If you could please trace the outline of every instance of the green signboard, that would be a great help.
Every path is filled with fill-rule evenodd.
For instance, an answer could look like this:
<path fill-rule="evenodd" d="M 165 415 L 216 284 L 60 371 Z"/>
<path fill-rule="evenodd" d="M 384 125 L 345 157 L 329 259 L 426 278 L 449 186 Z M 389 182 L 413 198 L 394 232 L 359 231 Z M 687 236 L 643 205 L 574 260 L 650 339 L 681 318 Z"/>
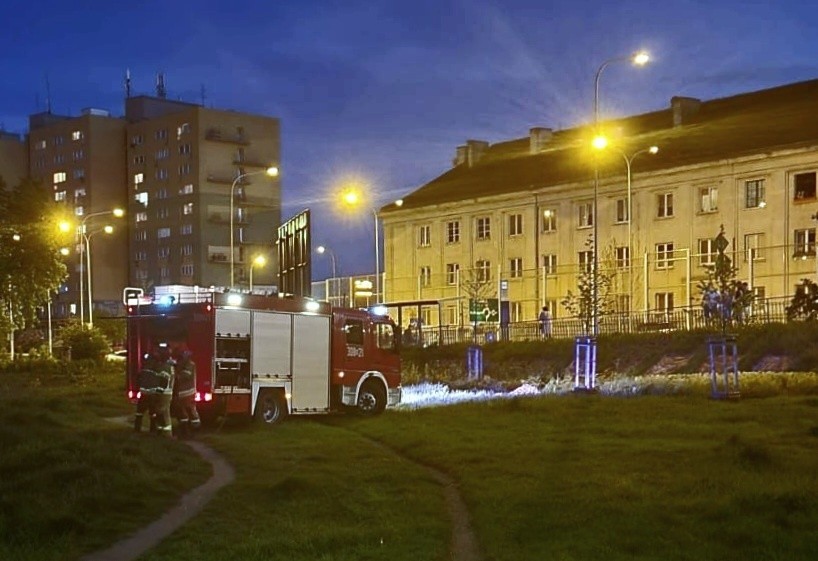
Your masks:
<path fill-rule="evenodd" d="M 481 299 L 477 300 L 473 299 L 469 299 L 470 318 L 470 322 L 495 322 L 499 321 L 499 306 L 498 299 L 494 298 L 487 299 Z"/>

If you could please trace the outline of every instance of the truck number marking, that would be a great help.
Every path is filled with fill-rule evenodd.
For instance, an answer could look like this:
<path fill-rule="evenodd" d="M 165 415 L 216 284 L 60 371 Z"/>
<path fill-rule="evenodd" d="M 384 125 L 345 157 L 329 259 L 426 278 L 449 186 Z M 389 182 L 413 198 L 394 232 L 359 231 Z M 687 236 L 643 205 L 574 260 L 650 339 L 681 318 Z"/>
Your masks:
<path fill-rule="evenodd" d="M 364 347 L 357 345 L 347 345 L 347 357 L 353 357 L 364 358 Z"/>

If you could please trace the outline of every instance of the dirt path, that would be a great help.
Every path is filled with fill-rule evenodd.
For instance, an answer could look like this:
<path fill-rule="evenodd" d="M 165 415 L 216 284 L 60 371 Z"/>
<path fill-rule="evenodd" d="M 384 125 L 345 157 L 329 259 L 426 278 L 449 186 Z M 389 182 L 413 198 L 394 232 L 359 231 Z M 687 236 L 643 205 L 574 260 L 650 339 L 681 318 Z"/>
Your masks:
<path fill-rule="evenodd" d="M 143 528 L 131 536 L 118 542 L 108 549 L 87 555 L 80 561 L 132 561 L 156 545 L 201 511 L 204 506 L 210 501 L 218 490 L 232 482 L 235 478 L 234 470 L 219 454 L 201 442 L 193 441 L 184 441 L 187 445 L 194 449 L 203 459 L 213 466 L 213 474 L 208 481 L 184 495 L 176 506 L 156 521 Z"/>

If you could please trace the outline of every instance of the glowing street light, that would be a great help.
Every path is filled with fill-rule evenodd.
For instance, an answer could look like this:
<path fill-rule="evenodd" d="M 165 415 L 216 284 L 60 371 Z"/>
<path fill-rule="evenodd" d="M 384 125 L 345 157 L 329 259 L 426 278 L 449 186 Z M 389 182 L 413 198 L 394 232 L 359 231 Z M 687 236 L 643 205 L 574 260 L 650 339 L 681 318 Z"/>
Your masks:
<path fill-rule="evenodd" d="M 110 235 L 114 230 L 113 226 L 109 225 L 105 225 L 103 228 L 89 233 L 82 233 L 85 245 L 86 262 L 87 282 L 89 308 L 88 313 L 89 323 L 89 327 L 93 329 L 93 310 L 92 287 L 91 260 L 90 238 L 99 233 L 104 233 Z"/>
<path fill-rule="evenodd" d="M 325 246 L 321 245 L 316 248 L 316 253 L 321 254 L 328 253 L 331 259 L 332 273 L 332 277 L 335 278 L 337 277 L 336 264 L 336 257 L 333 251 L 329 248 Z"/>
<path fill-rule="evenodd" d="M 79 239 L 79 278 L 80 323 L 84 325 L 84 321 L 83 272 L 83 253 L 88 246 L 86 236 L 86 224 L 90 219 L 105 216 L 112 215 L 118 218 L 124 216 L 125 212 L 122 208 L 115 208 L 110 210 L 96 212 L 85 215 L 77 228 L 77 235 Z M 89 299 L 89 311 L 94 303 Z M 89 293 L 90 295 L 90 271 L 89 274 Z M 88 263 L 90 263 L 90 254 L 88 257 Z M 61 223 L 60 228 L 64 227 Z"/>
<path fill-rule="evenodd" d="M 250 266 L 249 277 L 249 289 L 252 294 L 253 288 L 253 270 L 255 266 L 262 267 L 266 264 L 266 258 L 262 255 L 257 255 L 252 261 Z"/>
<path fill-rule="evenodd" d="M 237 175 L 231 184 L 230 193 L 230 222 L 229 226 L 230 230 L 230 284 L 231 290 L 234 286 L 234 268 L 235 262 L 234 239 L 234 191 L 236 186 L 242 179 L 252 175 L 265 174 L 270 177 L 277 177 L 279 174 L 279 168 L 272 166 L 265 169 L 241 174 Z M 251 274 L 252 272 L 252 264 L 251 266 Z"/>

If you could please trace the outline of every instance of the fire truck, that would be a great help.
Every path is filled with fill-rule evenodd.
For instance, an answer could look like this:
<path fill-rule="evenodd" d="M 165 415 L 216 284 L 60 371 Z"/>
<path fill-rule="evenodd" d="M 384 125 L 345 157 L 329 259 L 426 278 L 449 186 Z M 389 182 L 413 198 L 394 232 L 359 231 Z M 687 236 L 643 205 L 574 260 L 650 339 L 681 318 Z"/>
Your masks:
<path fill-rule="evenodd" d="M 196 365 L 196 403 L 203 420 L 234 414 L 249 415 L 272 425 L 287 415 L 320 414 L 352 409 L 363 415 L 375 415 L 401 401 L 401 383 L 398 328 L 389 317 L 361 309 L 333 308 L 329 303 L 303 298 L 225 291 L 195 287 L 157 287 L 153 296 L 146 297 L 140 289 L 125 288 L 123 298 L 127 311 L 127 395 L 134 403 L 139 397 L 137 377 L 145 362 L 158 347 L 167 347 L 173 356 L 189 350 Z"/>

